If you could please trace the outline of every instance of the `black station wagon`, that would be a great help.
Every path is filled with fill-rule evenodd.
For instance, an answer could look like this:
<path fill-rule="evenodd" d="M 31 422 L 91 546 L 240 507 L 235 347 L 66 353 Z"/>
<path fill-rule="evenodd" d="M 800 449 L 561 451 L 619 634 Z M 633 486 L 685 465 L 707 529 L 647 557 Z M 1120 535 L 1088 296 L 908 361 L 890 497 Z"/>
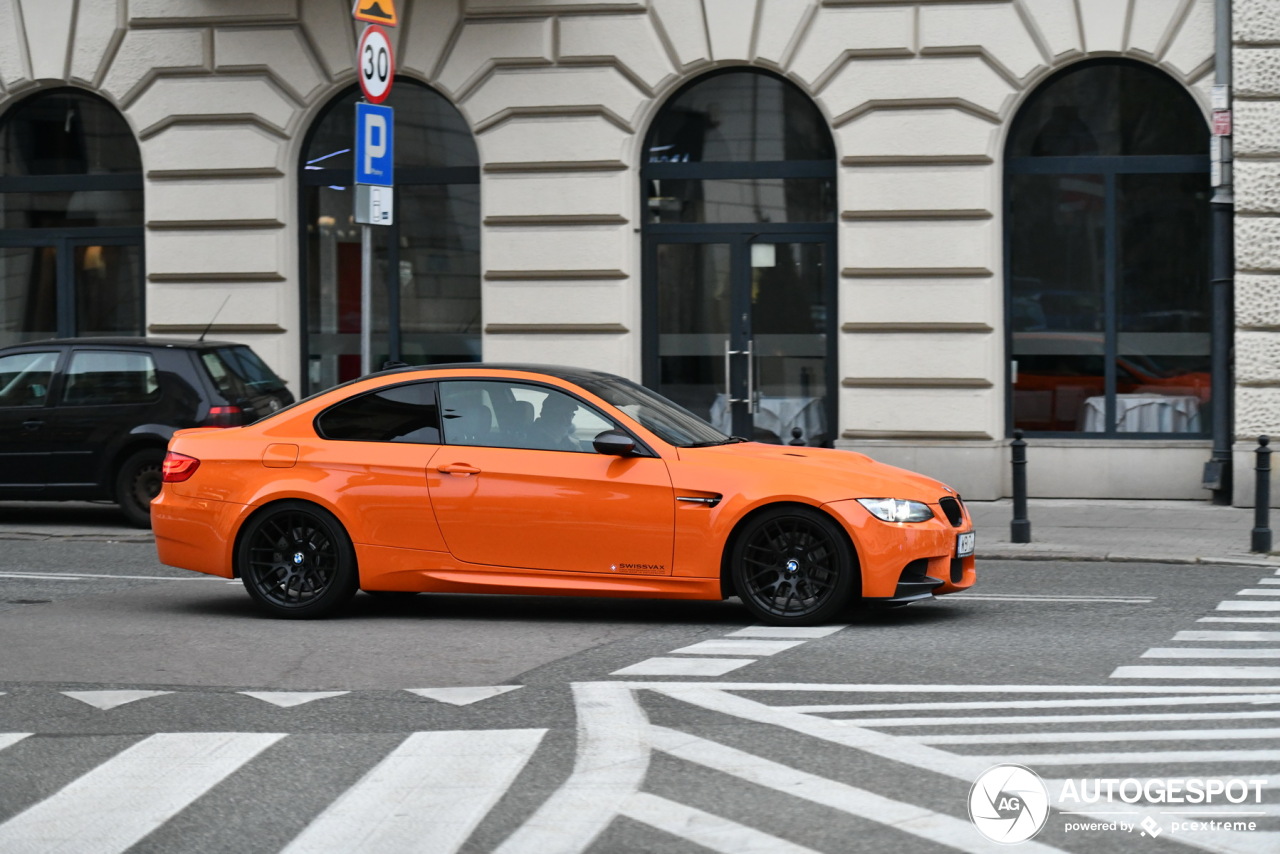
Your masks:
<path fill-rule="evenodd" d="M 150 526 L 150 502 L 161 487 L 161 466 L 169 439 L 177 429 L 202 426 L 231 427 L 249 423 L 294 401 L 283 382 L 248 346 L 223 342 L 131 337 L 38 340 L 0 349 L 0 500 L 115 500 L 133 525 Z"/>

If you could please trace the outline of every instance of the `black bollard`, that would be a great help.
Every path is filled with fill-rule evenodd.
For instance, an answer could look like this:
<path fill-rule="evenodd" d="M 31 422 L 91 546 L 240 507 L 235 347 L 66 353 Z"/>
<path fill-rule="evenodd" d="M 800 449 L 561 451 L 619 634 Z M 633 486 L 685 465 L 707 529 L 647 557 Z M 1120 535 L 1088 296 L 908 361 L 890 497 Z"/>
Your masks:
<path fill-rule="evenodd" d="M 1012 460 L 1013 506 L 1013 518 L 1011 522 L 1011 543 L 1031 543 L 1031 525 L 1027 513 L 1026 447 L 1027 443 L 1022 439 L 1023 434 L 1021 430 L 1014 430 L 1014 439 L 1011 444 Z"/>
<path fill-rule="evenodd" d="M 1272 548 L 1272 534 L 1269 524 L 1270 480 L 1271 473 L 1270 456 L 1272 452 L 1269 448 L 1269 436 L 1263 435 L 1258 438 L 1259 446 L 1256 452 L 1255 525 L 1251 533 L 1251 552 L 1269 553 Z"/>

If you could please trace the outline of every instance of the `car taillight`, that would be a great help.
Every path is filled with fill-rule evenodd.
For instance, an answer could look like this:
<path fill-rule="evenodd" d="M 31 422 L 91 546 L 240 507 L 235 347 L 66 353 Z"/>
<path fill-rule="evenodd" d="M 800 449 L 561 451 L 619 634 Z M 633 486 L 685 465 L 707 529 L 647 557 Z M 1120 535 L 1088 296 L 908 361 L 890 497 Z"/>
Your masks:
<path fill-rule="evenodd" d="M 216 406 L 210 407 L 208 415 L 204 422 L 204 426 L 219 427 L 227 427 L 240 426 L 243 422 L 243 412 L 240 407 L 232 405 L 226 406 Z"/>
<path fill-rule="evenodd" d="M 194 473 L 201 463 L 198 459 L 185 455 L 169 451 L 163 461 L 162 466 L 162 480 L 166 483 L 174 483 L 187 481 Z"/>

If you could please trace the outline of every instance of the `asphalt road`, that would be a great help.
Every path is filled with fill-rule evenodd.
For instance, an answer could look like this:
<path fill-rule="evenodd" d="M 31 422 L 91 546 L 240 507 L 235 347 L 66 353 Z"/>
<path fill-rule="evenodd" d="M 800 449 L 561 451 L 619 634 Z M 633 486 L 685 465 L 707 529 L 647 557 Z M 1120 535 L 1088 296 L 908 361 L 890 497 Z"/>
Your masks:
<path fill-rule="evenodd" d="M 421 596 L 394 602 L 361 594 L 341 618 L 311 623 L 261 617 L 239 585 L 162 567 L 136 533 L 122 527 L 119 535 L 0 542 L 0 852 L 244 852 L 309 851 L 693 852 L 1172 851 L 1280 851 L 1280 674 L 1275 670 L 1280 623 L 1218 621 L 1268 619 L 1268 594 L 1280 592 L 1260 568 L 1016 561 L 982 563 L 975 592 L 896 610 L 850 614 L 826 631 L 782 632 L 759 628 L 736 604 L 484 596 Z M 980 836 L 966 808 L 974 781 L 986 768 L 1020 762 L 1038 773 L 1057 807 L 1038 836 L 1011 849 Z M 1064 804 L 1061 780 L 1169 778 L 1265 779 L 1256 802 Z M 1178 830 L 1177 821 L 1255 821 L 1254 831 Z"/>

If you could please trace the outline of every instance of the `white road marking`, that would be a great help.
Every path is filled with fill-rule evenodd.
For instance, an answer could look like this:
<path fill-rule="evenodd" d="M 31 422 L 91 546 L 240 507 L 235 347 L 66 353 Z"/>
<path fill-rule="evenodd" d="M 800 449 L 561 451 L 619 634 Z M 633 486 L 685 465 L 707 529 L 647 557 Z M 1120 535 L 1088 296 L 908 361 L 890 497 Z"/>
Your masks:
<path fill-rule="evenodd" d="M 1161 647 L 1148 649 L 1141 658 L 1172 659 L 1273 659 L 1280 658 L 1280 648 L 1206 648 L 1198 647 L 1176 648 Z"/>
<path fill-rule="evenodd" d="M 1201 694 L 1205 695 L 1230 694 L 1257 696 L 1280 696 L 1280 686 L 1199 686 L 1177 685 L 1155 686 L 1145 685 L 1123 686 L 1114 684 L 1096 685 L 1048 685 L 1038 684 L 1008 685 L 986 684 L 955 685 L 941 684 L 885 684 L 861 683 L 839 684 L 807 683 L 756 683 L 708 682 L 704 683 L 683 683 L 689 690 L 737 692 L 794 692 L 879 694 L 884 693 L 923 694 L 948 693 L 993 694 L 1133 694 Z M 682 683 L 662 682 L 620 682 L 599 684 L 612 684 L 632 689 L 648 689 L 665 693 L 682 688 Z M 1000 707 L 1010 706 L 1009 701 L 1001 701 Z"/>
<path fill-rule="evenodd" d="M 238 693 L 284 708 L 293 707 L 321 699 L 336 697 L 351 693 L 347 691 L 313 692 L 264 692 L 242 691 Z"/>
<path fill-rule="evenodd" d="M 1269 720 L 1280 719 L 1280 710 L 1270 711 L 1244 712 L 1232 711 L 1194 713 L 1181 712 L 1171 713 L 1122 713 L 1067 715 L 942 716 L 930 717 L 916 716 L 893 718 L 860 717 L 856 718 L 832 718 L 846 725 L 873 727 L 941 727 L 961 725 L 1005 725 L 1026 724 L 1139 722 L 1211 720 Z"/>
<path fill-rule="evenodd" d="M 626 801 L 621 811 L 622 815 L 721 854 L 820 854 L 815 850 L 686 805 L 646 793 L 638 792 Z"/>
<path fill-rule="evenodd" d="M 1280 738 L 1280 728 L 1244 728 L 1240 729 L 1158 730 L 1143 731 L 1135 730 L 1078 732 L 1004 733 L 923 735 L 917 738 L 920 743 L 937 745 L 998 744 L 1035 744 L 1149 741 L 1219 741 Z"/>
<path fill-rule="evenodd" d="M 1212 666 L 1123 666 L 1115 669 L 1109 678 L 1176 679 L 1280 679 L 1280 667 L 1232 665 Z"/>
<path fill-rule="evenodd" d="M 523 687 L 519 685 L 509 685 L 505 686 L 461 687 L 418 689 L 405 689 L 413 694 L 457 706 L 468 705 L 513 691 Z"/>
<path fill-rule="evenodd" d="M 1217 605 L 1216 610 L 1221 611 L 1257 611 L 1261 612 L 1272 611 L 1280 611 L 1280 602 L 1264 601 L 1224 601 Z"/>
<path fill-rule="evenodd" d="M 1094 707 L 1166 706 L 1239 703 L 1266 704 L 1280 703 L 1280 694 L 1235 694 L 1231 695 L 1159 697 L 1095 698 L 1090 699 L 973 701 L 802 705 L 788 705 L 775 707 L 802 713 L 837 713 L 846 712 L 965 710 L 994 709 L 1033 709 Z"/>
<path fill-rule="evenodd" d="M 1233 617 L 1210 616 L 1200 618 L 1196 621 L 1203 623 L 1235 623 L 1258 624 L 1280 624 L 1280 617 L 1252 616 L 1239 616 Z"/>
<path fill-rule="evenodd" d="M 536 750 L 546 729 L 415 732 L 334 802 L 283 850 L 282 854 L 378 854 L 389 851 L 411 851 L 426 854 L 451 854 L 459 849 L 508 788 Z"/>
<path fill-rule="evenodd" d="M 129 703 L 144 699 L 174 693 L 169 691 L 127 690 L 109 690 L 105 691 L 76 691 L 60 692 L 65 696 L 75 699 L 103 710 L 108 710 Z"/>
<path fill-rule="evenodd" d="M 636 792 L 647 774 L 650 752 L 643 739 L 647 718 L 625 683 L 574 683 L 573 690 L 578 720 L 578 743 L 574 766 L 570 776 L 560 788 L 547 799 L 531 817 L 496 849 L 495 854 L 575 854 L 586 850 Z"/>
<path fill-rule="evenodd" d="M 968 821 L 888 798 L 870 791 L 818 776 L 708 740 L 659 726 L 650 726 L 649 733 L 654 748 L 686 761 L 702 765 L 764 787 L 885 825 L 902 832 L 966 852 L 985 852 L 1006 851 L 1007 847 L 983 839 L 973 831 Z M 1019 850 L 1049 852 L 1059 850 L 1034 842 L 1019 845 Z"/>
<path fill-rule="evenodd" d="M 996 594 L 965 593 L 957 601 L 977 601 L 1044 602 L 1094 604 L 1147 604 L 1155 600 L 1151 597 L 1127 597 L 1043 595 Z"/>
<path fill-rule="evenodd" d="M 1043 765 L 1066 766 L 1151 764 L 1156 763 L 1217 763 L 1240 762 L 1280 762 L 1280 750 L 1207 750 L 1203 751 L 1169 751 L 1135 752 L 1015 754 L 982 756 L 972 755 L 966 756 L 986 767 L 997 764 L 1012 762 L 1030 766 Z"/>
<path fill-rule="evenodd" d="M 27 738 L 33 734 L 30 733 L 0 733 L 0 751 Z"/>
<path fill-rule="evenodd" d="M 1268 577 L 1259 580 L 1257 584 L 1266 585 L 1280 585 L 1280 578 Z"/>
<path fill-rule="evenodd" d="M 121 579 L 130 580 L 167 581 L 196 581 L 225 580 L 220 578 L 204 574 L 194 574 L 190 576 L 173 577 L 169 576 L 129 575 L 78 573 L 41 573 L 5 572 L 0 574 L 0 578 L 21 579 L 56 580 L 116 580 Z"/>
<path fill-rule="evenodd" d="M 675 654 L 722 655 L 743 655 L 770 656 L 804 644 L 805 640 L 760 640 L 724 638 L 704 641 L 671 651 Z"/>
<path fill-rule="evenodd" d="M 1237 592 L 1236 596 L 1280 596 L 1280 589 L 1260 588 L 1248 588 Z"/>
<path fill-rule="evenodd" d="M 610 675 L 621 676 L 720 676 L 742 667 L 756 662 L 756 659 L 729 658 L 684 659 L 665 657 L 654 657 L 615 671 Z"/>
<path fill-rule="evenodd" d="M 1280 631 L 1214 631 L 1210 630 L 1198 631 L 1193 630 L 1189 631 L 1180 631 L 1171 639 L 1175 641 L 1214 642 L 1280 642 Z"/>
<path fill-rule="evenodd" d="M 156 734 L 136 744 L 0 826 L 0 850 L 14 854 L 116 854 L 131 847 L 250 760 L 285 736 L 267 733 L 188 733 L 184 734 Z"/>
<path fill-rule="evenodd" d="M 750 626 L 728 634 L 727 637 L 785 638 L 790 639 L 815 639 L 829 636 L 847 628 L 848 624 L 841 625 L 806 627 L 782 627 L 759 625 Z"/>

